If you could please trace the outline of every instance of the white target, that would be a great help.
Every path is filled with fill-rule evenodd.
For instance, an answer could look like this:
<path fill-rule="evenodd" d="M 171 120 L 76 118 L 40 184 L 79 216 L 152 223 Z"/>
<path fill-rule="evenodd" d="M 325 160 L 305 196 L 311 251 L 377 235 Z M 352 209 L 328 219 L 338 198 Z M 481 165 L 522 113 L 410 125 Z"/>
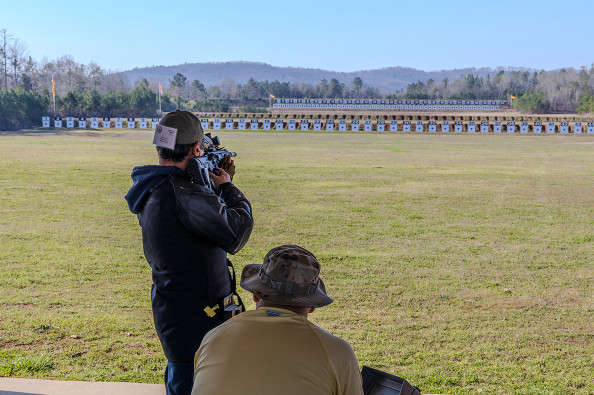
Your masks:
<path fill-rule="evenodd" d="M 475 133 L 476 131 L 476 122 L 474 121 L 469 121 L 467 124 L 467 132 L 470 133 Z"/>
<path fill-rule="evenodd" d="M 410 132 L 411 130 L 411 121 L 403 121 L 402 130 L 404 132 Z"/>
<path fill-rule="evenodd" d="M 546 127 L 546 132 L 549 133 L 555 133 L 555 122 L 547 122 Z"/>
<path fill-rule="evenodd" d="M 423 132 L 423 121 L 416 121 L 415 124 L 415 131 L 418 132 Z"/>
<path fill-rule="evenodd" d="M 488 133 L 489 131 L 489 122 L 485 121 L 481 121 L 480 126 L 480 132 L 483 133 Z"/>
<path fill-rule="evenodd" d="M 560 125 L 559 130 L 561 134 L 568 134 L 569 132 L 569 124 L 566 122 L 561 122 Z"/>
<path fill-rule="evenodd" d="M 397 130 L 398 132 L 398 121 L 394 120 L 391 120 L 390 123 L 390 131 L 396 132 Z"/>
<path fill-rule="evenodd" d="M 494 122 L 493 127 L 494 134 L 495 133 L 502 133 L 502 122 L 496 121 L 498 122 Z"/>
<path fill-rule="evenodd" d="M 437 125 L 436 121 L 429 121 L 428 127 L 428 131 L 431 132 L 436 132 L 437 130 Z"/>
<path fill-rule="evenodd" d="M 372 131 L 373 122 L 370 120 L 365 120 L 364 123 L 364 131 Z"/>

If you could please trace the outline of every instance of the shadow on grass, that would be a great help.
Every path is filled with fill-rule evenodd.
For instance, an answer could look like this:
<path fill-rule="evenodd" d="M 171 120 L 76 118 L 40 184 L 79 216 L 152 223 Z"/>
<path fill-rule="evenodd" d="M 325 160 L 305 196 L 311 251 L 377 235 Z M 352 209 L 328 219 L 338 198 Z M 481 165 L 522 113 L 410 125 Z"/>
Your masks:
<path fill-rule="evenodd" d="M 32 128 L 30 129 L 8 130 L 0 130 L 0 136 L 7 135 L 13 136 L 24 135 L 41 135 L 39 134 L 48 135 L 66 135 L 66 130 L 60 128 L 56 129 L 52 128 Z"/>
<path fill-rule="evenodd" d="M 42 135 L 51 136 L 85 136 L 89 137 L 118 136 L 122 133 L 115 134 L 111 133 L 105 133 L 105 130 L 101 129 L 93 129 L 91 128 L 82 130 L 80 129 L 56 128 L 28 128 L 30 129 L 8 130 L 4 131 L 0 130 L 0 136 L 38 136 Z"/>

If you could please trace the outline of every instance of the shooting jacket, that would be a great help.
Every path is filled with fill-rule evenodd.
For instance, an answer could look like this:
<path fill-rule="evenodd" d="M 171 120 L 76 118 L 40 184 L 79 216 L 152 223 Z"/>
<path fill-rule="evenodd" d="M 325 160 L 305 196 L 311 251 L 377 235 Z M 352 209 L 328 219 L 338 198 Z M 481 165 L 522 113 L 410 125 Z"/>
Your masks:
<path fill-rule="evenodd" d="M 142 166 L 134 169 L 132 176 L 134 184 L 126 196 L 131 211 L 137 214 L 142 231 L 144 254 L 152 269 L 153 282 L 151 296 L 154 323 L 166 357 L 170 362 L 191 362 L 204 336 L 209 330 L 222 323 L 222 312 L 218 311 L 214 317 L 209 317 L 204 309 L 215 305 L 231 292 L 230 277 L 226 262 L 227 253 L 236 254 L 246 243 L 254 226 L 250 204 L 240 190 L 231 183 L 222 184 L 216 194 L 206 187 L 191 183 L 185 172 L 173 166 Z"/>

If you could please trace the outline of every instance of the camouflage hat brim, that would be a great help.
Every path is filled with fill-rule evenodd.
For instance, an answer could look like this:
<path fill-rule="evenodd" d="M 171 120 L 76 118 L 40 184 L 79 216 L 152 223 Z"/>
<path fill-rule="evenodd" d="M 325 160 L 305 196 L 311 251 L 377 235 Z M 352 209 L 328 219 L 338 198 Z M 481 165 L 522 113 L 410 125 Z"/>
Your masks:
<path fill-rule="evenodd" d="M 276 304 L 299 307 L 322 307 L 330 304 L 334 301 L 326 293 L 325 285 L 320 278 L 314 293 L 301 295 L 283 293 L 263 283 L 260 278 L 261 264 L 248 264 L 243 269 L 240 282 L 240 286 L 260 298 Z"/>

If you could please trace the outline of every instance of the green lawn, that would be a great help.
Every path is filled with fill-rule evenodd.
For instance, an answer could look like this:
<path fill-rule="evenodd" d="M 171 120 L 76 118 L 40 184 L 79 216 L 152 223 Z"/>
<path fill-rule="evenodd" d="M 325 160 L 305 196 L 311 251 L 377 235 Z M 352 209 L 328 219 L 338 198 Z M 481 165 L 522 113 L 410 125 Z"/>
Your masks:
<path fill-rule="evenodd" d="M 252 202 L 256 224 L 250 242 L 232 259 L 239 272 L 246 263 L 259 263 L 270 247 L 291 242 L 313 251 L 322 263 L 322 274 L 335 303 L 309 316 L 314 323 L 350 341 L 361 363 L 402 376 L 426 393 L 540 394 L 594 393 L 594 292 L 594 136 L 528 135 L 349 133 L 219 131 L 224 146 L 238 153 L 236 183 Z M 150 130 L 108 130 L 95 133 L 73 131 L 0 134 L 0 318 L 0 376 L 107 381 L 161 382 L 165 361 L 153 327 L 149 300 L 150 270 L 143 256 L 139 225 L 122 198 L 131 184 L 130 171 L 134 165 L 157 163 Z"/>

